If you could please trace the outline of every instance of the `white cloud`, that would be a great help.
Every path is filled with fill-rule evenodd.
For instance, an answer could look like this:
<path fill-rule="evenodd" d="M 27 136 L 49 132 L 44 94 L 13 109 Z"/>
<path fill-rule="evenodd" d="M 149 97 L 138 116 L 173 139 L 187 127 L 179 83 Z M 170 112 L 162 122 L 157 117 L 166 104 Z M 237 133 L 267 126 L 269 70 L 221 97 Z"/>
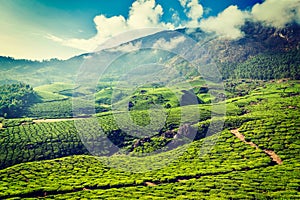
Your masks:
<path fill-rule="evenodd" d="M 62 38 L 49 34 L 44 37 L 64 46 L 70 47 L 86 51 L 91 51 L 111 48 L 138 38 L 161 31 L 165 29 L 172 29 L 184 27 L 192 28 L 199 27 L 208 32 L 214 32 L 220 36 L 230 39 L 236 39 L 242 37 L 243 33 L 240 29 L 247 19 L 252 18 L 253 21 L 260 21 L 272 26 L 279 27 L 284 27 L 287 23 L 295 21 L 300 22 L 300 0 L 266 0 L 261 4 L 257 4 L 252 8 L 251 12 L 243 11 L 239 10 L 237 6 L 230 6 L 220 13 L 215 17 L 210 17 L 206 19 L 201 19 L 205 11 L 202 5 L 196 0 L 178 0 L 183 8 L 188 20 L 184 21 L 181 19 L 177 11 L 171 9 L 169 10 L 172 14 L 172 23 L 167 23 L 160 21 L 164 12 L 162 6 L 157 4 L 155 0 L 136 0 L 131 6 L 128 17 L 119 16 L 107 17 L 103 15 L 99 15 L 94 18 L 97 34 L 93 37 L 86 39 L 71 38 L 71 39 Z M 123 46 L 124 50 L 134 48 L 134 46 Z M 166 43 L 167 41 L 160 41 Z"/>
<path fill-rule="evenodd" d="M 87 55 L 82 57 L 86 60 L 93 58 L 92 57 L 91 55 Z"/>
<path fill-rule="evenodd" d="M 63 42 L 63 40 L 62 39 L 51 34 L 47 34 L 45 37 L 50 40 L 57 42 Z"/>
<path fill-rule="evenodd" d="M 171 37 L 170 41 L 166 41 L 164 38 L 158 40 L 153 44 L 152 48 L 157 49 L 171 50 L 176 48 L 179 44 L 185 41 L 187 39 L 183 36 L 178 36 L 180 37 L 172 38 Z"/>
<path fill-rule="evenodd" d="M 278 28 L 282 28 L 286 26 L 287 23 L 296 22 L 300 24 L 300 0 L 266 0 L 262 3 L 255 4 L 252 8 L 251 12 L 243 11 L 239 10 L 237 6 L 230 6 L 223 11 L 224 12 L 219 13 L 217 17 L 209 17 L 208 19 L 204 19 L 200 22 L 200 26 L 204 31 L 209 32 L 214 32 L 220 36 L 230 39 L 235 39 L 243 37 L 243 33 L 240 29 L 244 24 L 246 20 L 250 20 L 255 21 L 262 22 L 266 25 L 271 26 Z M 180 1 L 186 2 L 186 0 L 182 0 Z"/>
<path fill-rule="evenodd" d="M 125 52 L 129 52 L 139 50 L 142 46 L 142 42 L 140 41 L 138 42 L 135 43 L 135 44 L 132 42 L 127 43 L 119 46 L 115 48 L 109 49 L 109 51 L 114 52 L 118 51 Z"/>
<path fill-rule="evenodd" d="M 181 20 L 179 14 L 179 12 L 178 11 L 173 9 L 174 8 L 170 8 L 169 11 L 169 13 L 172 13 L 172 18 L 171 16 L 172 20 L 172 21 L 175 26 L 179 26 L 181 24 Z"/>
<path fill-rule="evenodd" d="M 185 7 L 188 1 L 189 0 L 179 0 L 180 3 L 182 7 Z"/>
<path fill-rule="evenodd" d="M 129 13 L 129 17 L 127 23 L 130 28 L 138 28 L 164 26 L 166 25 L 164 23 L 160 23 L 160 19 L 163 14 L 163 10 L 161 6 L 162 5 L 157 4 L 156 6 L 155 0 L 137 0 L 139 1 L 135 1 L 132 5 Z"/>
<path fill-rule="evenodd" d="M 186 24 L 187 27 L 197 27 L 201 24 L 199 22 L 203 15 L 204 10 L 202 5 L 198 3 L 198 0 L 179 0 L 179 1 L 181 5 L 184 9 L 184 11 L 189 19 L 189 20 Z"/>
<path fill-rule="evenodd" d="M 65 39 L 52 35 L 45 36 L 49 39 L 62 44 L 63 45 L 87 51 L 93 51 L 98 47 L 97 51 L 106 48 L 110 48 L 112 47 L 146 35 L 152 34 L 159 31 L 159 29 L 150 29 L 155 27 L 157 28 L 172 29 L 176 28 L 171 23 L 167 23 L 161 22 L 160 18 L 163 14 L 163 10 L 161 6 L 154 1 L 156 0 L 136 0 L 132 5 L 130 9 L 128 19 L 126 19 L 122 16 L 107 17 L 103 15 L 96 16 L 94 19 L 94 22 L 96 26 L 97 34 L 93 37 L 89 39 L 79 39 L 75 38 L 71 39 Z M 128 31 L 135 30 L 135 29 L 143 29 L 145 30 L 135 32 L 137 33 L 132 33 L 126 35 L 125 37 L 123 33 L 122 39 L 118 38 L 118 41 L 114 40 L 113 42 L 107 43 L 99 49 L 98 45 L 102 44 L 104 42 L 112 37 Z M 145 28 L 150 28 L 148 29 L 144 29 Z"/>
<path fill-rule="evenodd" d="M 279 28 L 283 28 L 287 24 L 292 22 L 296 22 L 300 23 L 300 1 L 298 0 L 267 0 L 262 3 L 263 4 L 258 4 L 254 5 L 251 12 L 254 19 L 254 20 L 263 22 L 267 25 L 272 26 Z"/>
<path fill-rule="evenodd" d="M 180 0 L 181 5 L 182 5 L 189 20 L 185 22 L 181 22 L 178 12 L 174 11 L 172 23 L 167 23 L 160 21 L 163 14 L 163 9 L 161 5 L 157 4 L 155 0 L 137 0 L 130 6 L 129 14 L 127 19 L 120 15 L 120 16 L 107 17 L 103 15 L 99 15 L 94 18 L 94 22 L 96 26 L 97 33 L 95 36 L 88 39 L 68 38 L 61 38 L 57 36 L 49 34 L 45 36 L 46 38 L 62 45 L 86 51 L 92 51 L 111 48 L 138 38 L 148 35 L 167 29 L 172 29 L 184 27 L 198 27 L 200 19 L 203 14 L 203 9 L 202 5 L 198 3 L 198 0 Z M 134 32 L 131 30 L 138 30 Z"/>
<path fill-rule="evenodd" d="M 245 21 L 249 14 L 240 10 L 239 10 L 237 6 L 229 6 L 229 7 L 224 10 L 224 11 L 220 13 L 215 17 L 210 17 L 201 21 L 200 26 L 204 31 L 209 32 L 214 32 L 220 36 L 223 37 L 230 39 L 235 39 L 239 38 L 243 36 L 243 32 L 240 29 L 242 25 L 244 25 Z"/>

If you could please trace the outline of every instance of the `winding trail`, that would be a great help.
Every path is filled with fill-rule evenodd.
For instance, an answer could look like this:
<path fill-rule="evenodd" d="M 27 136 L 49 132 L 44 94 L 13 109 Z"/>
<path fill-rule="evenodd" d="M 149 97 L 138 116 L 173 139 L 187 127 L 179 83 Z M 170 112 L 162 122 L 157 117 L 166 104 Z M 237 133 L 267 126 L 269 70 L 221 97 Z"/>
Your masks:
<path fill-rule="evenodd" d="M 254 143 L 250 141 L 251 142 L 247 142 L 245 139 L 245 136 L 238 131 L 238 129 L 234 129 L 229 131 L 242 141 L 247 144 L 251 146 L 257 148 L 255 149 L 259 149 L 259 147 Z M 279 165 L 283 163 L 281 159 L 274 151 L 266 149 L 261 149 L 270 157 L 271 157 L 274 162 L 275 162 Z"/>

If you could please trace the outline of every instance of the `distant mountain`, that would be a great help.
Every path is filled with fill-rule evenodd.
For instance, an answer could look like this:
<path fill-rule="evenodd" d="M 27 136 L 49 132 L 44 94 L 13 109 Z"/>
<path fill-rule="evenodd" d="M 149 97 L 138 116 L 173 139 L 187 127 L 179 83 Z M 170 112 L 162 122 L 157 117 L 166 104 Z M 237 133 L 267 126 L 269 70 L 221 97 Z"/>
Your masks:
<path fill-rule="evenodd" d="M 295 24 L 290 25 L 287 27 L 282 29 L 278 29 L 271 27 L 266 27 L 259 23 L 254 23 L 248 22 L 240 29 L 245 33 L 244 37 L 238 40 L 218 40 L 211 46 L 213 51 L 217 54 L 216 58 L 221 62 L 240 62 L 244 61 L 250 57 L 263 53 L 283 53 L 288 52 L 294 50 L 299 50 L 300 44 L 300 26 Z"/>
<path fill-rule="evenodd" d="M 146 63 L 158 63 L 163 64 L 170 63 L 184 74 L 194 74 L 192 68 L 176 55 L 176 52 L 185 50 L 189 52 L 190 56 L 198 57 L 198 52 L 192 52 L 191 43 L 183 43 L 172 46 L 172 41 L 180 42 L 178 38 L 183 35 L 188 37 L 200 44 L 206 41 L 205 48 L 210 54 L 210 59 L 207 64 L 213 62 L 217 64 L 224 78 L 253 78 L 257 79 L 288 78 L 298 79 L 300 58 L 299 54 L 300 40 L 300 26 L 296 24 L 291 24 L 285 28 L 279 29 L 271 27 L 266 27 L 258 23 L 247 22 L 241 29 L 245 34 L 244 37 L 237 40 L 231 40 L 219 38 L 210 33 L 206 33 L 199 29 L 180 29 L 176 31 L 164 31 L 151 35 L 126 43 L 114 48 L 103 50 L 99 52 L 83 54 L 66 60 L 59 60 L 55 59 L 41 62 L 22 59 L 14 59 L 10 57 L 0 57 L 0 71 L 1 73 L 0 82 L 19 81 L 25 82 L 35 86 L 53 82 L 70 82 L 74 80 L 80 67 L 87 62 L 90 57 L 95 57 L 100 61 L 104 61 L 97 64 L 104 68 L 107 62 L 113 60 L 119 55 L 126 53 L 122 60 L 112 63 L 112 70 L 107 72 L 116 77 L 121 75 L 117 73 L 126 72 L 131 65 L 136 65 Z M 143 48 L 150 48 L 157 44 L 163 44 L 168 46 L 170 52 L 162 50 L 155 54 L 145 50 Z M 267 69 L 268 73 L 257 76 L 257 70 L 263 71 Z M 278 75 L 274 76 L 270 74 L 275 68 Z M 125 52 L 128 47 L 132 48 L 133 52 Z M 136 49 L 143 49 L 137 54 Z M 92 75 L 93 71 L 92 64 L 90 68 Z M 254 65 L 259 64 L 259 66 Z"/>
<path fill-rule="evenodd" d="M 0 79 L 0 83 L 23 82 L 27 83 L 33 86 L 37 86 L 54 82 L 60 82 L 64 81 L 69 82 L 74 78 L 74 73 L 80 65 L 83 59 L 75 57 L 68 60 L 63 60 L 53 59 L 45 61 L 34 61 L 23 59 L 16 59 L 9 57 L 0 57 L 0 71 L 1 75 Z"/>

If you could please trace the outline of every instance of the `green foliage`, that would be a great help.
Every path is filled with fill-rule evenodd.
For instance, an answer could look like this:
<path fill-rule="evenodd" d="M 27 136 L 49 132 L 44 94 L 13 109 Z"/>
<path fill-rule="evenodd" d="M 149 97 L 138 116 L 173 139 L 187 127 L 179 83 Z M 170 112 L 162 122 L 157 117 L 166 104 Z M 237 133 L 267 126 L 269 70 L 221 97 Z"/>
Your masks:
<path fill-rule="evenodd" d="M 26 113 L 26 116 L 34 118 L 61 118 L 72 117 L 73 115 L 73 111 L 72 102 L 69 100 L 57 100 L 59 101 L 54 101 L 37 103 L 29 107 Z"/>
<path fill-rule="evenodd" d="M 268 53 L 260 54 L 253 56 L 249 58 L 245 61 L 238 64 L 234 63 L 227 63 L 219 64 L 219 68 L 221 72 L 224 79 L 232 78 L 239 79 L 251 79 L 266 80 L 288 78 L 299 80 L 300 78 L 300 50 L 293 50 L 293 51 L 282 53 Z"/>
<path fill-rule="evenodd" d="M 256 169 L 241 171 L 234 171 L 229 173 L 216 175 L 204 175 L 199 178 L 194 178 L 173 183 L 162 184 L 152 187 L 140 185 L 135 187 L 130 185 L 118 188 L 104 189 L 97 189 L 89 191 L 81 191 L 74 193 L 61 194 L 46 197 L 46 199 L 57 198 L 67 199 L 76 198 L 85 199 L 83 198 L 92 199 L 104 198 L 109 199 L 121 198 L 136 199 L 189 199 L 269 199 L 299 199 L 300 195 L 298 189 L 300 182 L 297 176 L 299 177 L 299 171 L 295 170 L 285 170 L 289 168 L 297 167 L 299 170 L 299 165 L 292 165 L 288 164 L 286 165 L 266 167 L 261 167 Z"/>
<path fill-rule="evenodd" d="M 31 124 L 33 122 L 31 118 L 23 118 L 17 119 L 18 118 L 14 119 L 3 119 L 2 122 L 2 127 L 4 128 L 17 126 L 25 124 Z"/>
<path fill-rule="evenodd" d="M 28 85 L 21 83 L 14 83 L 16 84 L 1 85 L 0 90 L 0 116 L 7 118 L 18 117 L 22 117 L 28 106 L 30 106 L 37 99 L 36 94 L 33 90 L 33 88 Z"/>
<path fill-rule="evenodd" d="M 59 93 L 63 91 L 66 91 L 74 89 L 76 86 L 74 84 L 59 82 L 54 82 L 56 83 L 48 84 L 36 87 L 35 88 L 36 91 L 43 91 L 55 93 Z"/>
<path fill-rule="evenodd" d="M 73 110 L 85 110 L 91 112 L 96 108 L 96 112 L 100 112 L 107 111 L 107 108 L 99 105 L 89 105 L 89 102 L 88 102 L 82 98 L 82 94 L 86 93 L 87 88 L 79 88 L 75 86 L 77 85 L 66 83 L 62 83 L 58 82 L 55 83 L 44 85 L 34 88 L 40 101 L 30 106 L 25 113 L 26 117 L 39 118 L 68 118 L 73 117 Z M 72 103 L 76 100 L 76 104 Z M 71 99 L 72 96 L 75 99 Z"/>
<path fill-rule="evenodd" d="M 224 86 L 227 93 L 227 98 L 229 99 L 235 97 L 239 97 L 247 95 L 249 95 L 252 91 L 257 90 L 257 89 L 265 84 L 263 81 L 255 80 L 246 80 L 242 79 L 244 80 L 225 80 L 224 83 L 225 83 Z"/>

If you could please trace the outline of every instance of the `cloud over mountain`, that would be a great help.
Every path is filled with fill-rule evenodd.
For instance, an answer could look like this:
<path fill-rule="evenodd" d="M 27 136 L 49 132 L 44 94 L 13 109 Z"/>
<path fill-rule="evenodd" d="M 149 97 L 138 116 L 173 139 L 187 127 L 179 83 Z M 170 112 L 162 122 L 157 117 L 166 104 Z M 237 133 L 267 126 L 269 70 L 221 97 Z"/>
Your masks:
<path fill-rule="evenodd" d="M 138 29 L 151 28 L 147 31 L 142 31 L 134 37 L 130 36 L 130 35 L 122 41 L 118 41 L 117 45 L 118 44 L 122 43 L 144 36 L 148 34 L 155 33 L 158 29 L 151 29 L 152 27 L 170 29 L 176 28 L 170 23 L 166 23 L 161 21 L 160 19 L 163 14 L 163 8 L 153 0 L 136 0 L 132 5 L 130 9 L 128 19 L 126 19 L 120 15 L 119 16 L 107 17 L 104 15 L 99 15 L 94 18 L 94 22 L 96 26 L 97 34 L 93 37 L 89 39 L 70 39 L 64 40 L 55 36 L 48 37 L 49 39 L 53 39 L 55 41 L 60 42 L 64 45 L 88 51 L 92 51 L 96 49 L 98 45 L 104 42 L 109 38 L 131 30 Z M 107 45 L 106 48 L 110 48 Z"/>
<path fill-rule="evenodd" d="M 263 22 L 265 24 L 269 26 L 273 26 L 277 28 L 282 28 L 286 26 L 286 24 L 294 22 L 300 23 L 300 1 L 298 0 L 267 0 L 261 4 L 257 4 L 253 6 L 251 14 L 252 14 L 254 20 L 257 21 Z"/>
<path fill-rule="evenodd" d="M 198 3 L 198 0 L 180 0 L 180 3 L 184 9 L 184 13 L 185 13 L 189 20 L 179 24 L 174 21 L 174 22 L 167 23 L 162 21 L 161 18 L 164 12 L 161 5 L 157 4 L 155 0 L 136 0 L 130 8 L 128 17 L 127 19 L 119 14 L 119 16 L 107 17 L 104 15 L 99 15 L 94 18 L 94 22 L 96 27 L 97 33 L 94 37 L 87 39 L 79 39 L 75 38 L 69 39 L 65 39 L 49 34 L 46 37 L 51 40 L 61 43 L 63 45 L 87 51 L 94 51 L 95 49 L 100 50 L 98 45 L 101 44 L 102 48 L 109 48 L 117 45 L 123 43 L 133 40 L 146 35 L 152 34 L 159 31 L 161 29 L 150 29 L 152 28 L 173 29 L 184 26 L 187 27 L 198 27 L 201 18 L 203 14 L 203 9 L 202 5 Z M 124 34 L 122 34 L 122 38 L 121 40 L 103 44 L 106 40 L 112 37 L 124 33 L 126 34 L 127 31 L 135 30 L 137 29 L 145 29 L 142 31 L 136 31 L 132 36 L 132 32 L 125 37 Z"/>
<path fill-rule="evenodd" d="M 273 26 L 277 28 L 283 28 L 287 23 L 296 22 L 300 23 L 300 0 L 266 0 L 262 3 L 255 4 L 251 9 L 245 10 L 241 10 L 235 5 L 231 5 L 225 9 L 216 16 L 212 16 L 207 18 L 203 18 L 204 11 L 204 7 L 200 4 L 198 0 L 178 0 L 183 9 L 183 13 L 186 15 L 186 19 L 181 19 L 177 11 L 170 9 L 173 13 L 172 22 L 166 22 L 161 19 L 164 13 L 163 7 L 154 0 L 137 0 L 130 5 L 129 14 L 127 18 L 121 15 L 109 17 L 101 14 L 95 17 L 94 21 L 97 31 L 96 35 L 88 39 L 80 39 L 76 38 L 66 39 L 53 35 L 49 34 L 45 37 L 63 45 L 87 51 L 93 51 L 98 47 L 97 51 L 106 48 L 110 48 L 118 45 L 147 35 L 152 34 L 164 29 L 175 29 L 181 27 L 186 27 L 190 28 L 199 27 L 207 32 L 214 33 L 223 38 L 232 39 L 237 39 L 243 37 L 244 33 L 240 30 L 247 20 L 256 22 L 260 22 L 268 26 Z M 110 41 L 103 44 L 107 39 L 120 35 L 123 35 L 116 40 Z M 141 31 L 133 32 L 131 31 L 139 29 L 145 29 Z M 101 48 L 99 50 L 99 44 L 102 44 Z M 160 28 L 158 29 L 150 29 L 152 28 Z"/>
<path fill-rule="evenodd" d="M 152 48 L 157 49 L 171 50 L 176 48 L 180 43 L 182 43 L 187 39 L 183 36 L 178 36 L 180 37 L 171 38 L 171 40 L 169 41 L 167 41 L 164 39 L 163 38 L 158 40 L 153 44 Z"/>
<path fill-rule="evenodd" d="M 243 11 L 239 10 L 237 6 L 230 6 L 220 13 L 215 17 L 210 17 L 201 21 L 200 26 L 203 30 L 209 32 L 213 32 L 222 37 L 230 39 L 236 39 L 242 37 L 243 33 L 240 29 L 244 24 L 246 20 L 257 22 L 260 22 L 267 26 L 271 26 L 277 28 L 284 28 L 287 24 L 295 22 L 300 23 L 300 0 L 266 0 L 260 4 L 256 4 L 252 7 L 251 11 Z"/>
<path fill-rule="evenodd" d="M 199 1 L 197 0 L 179 0 L 179 1 L 181 5 L 184 9 L 184 11 L 189 19 L 190 20 L 186 22 L 185 26 L 190 27 L 199 27 L 199 23 L 204 11 L 203 10 L 203 6 L 197 2 Z"/>
<path fill-rule="evenodd" d="M 239 10 L 237 6 L 230 6 L 221 13 L 220 13 L 215 17 L 211 17 L 207 19 L 202 20 L 200 25 L 201 29 L 202 29 L 207 32 L 214 32 L 222 37 L 228 38 L 230 39 L 234 39 L 242 37 L 243 35 L 242 31 L 240 30 L 241 26 L 245 23 L 245 19 L 248 17 L 248 13 Z"/>
<path fill-rule="evenodd" d="M 120 51 L 123 52 L 130 52 L 138 50 L 142 47 L 142 42 L 140 41 L 138 42 L 135 43 L 135 44 L 132 42 L 128 42 L 130 43 L 123 44 L 115 48 L 109 49 L 109 51 L 114 52 Z"/>

